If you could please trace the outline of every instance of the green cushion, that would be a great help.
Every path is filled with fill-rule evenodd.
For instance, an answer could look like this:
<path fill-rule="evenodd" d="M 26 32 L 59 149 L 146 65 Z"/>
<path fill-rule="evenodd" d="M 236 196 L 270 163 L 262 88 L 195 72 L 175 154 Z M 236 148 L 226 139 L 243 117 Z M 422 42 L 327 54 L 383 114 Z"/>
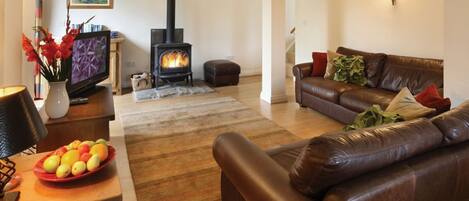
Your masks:
<path fill-rule="evenodd" d="M 363 56 L 358 56 L 352 55 L 354 56 L 340 56 L 333 59 L 333 64 L 336 68 L 336 72 L 334 78 L 335 81 L 343 82 L 348 83 L 364 86 L 367 84 L 367 79 L 365 73 L 365 64 Z"/>
<path fill-rule="evenodd" d="M 366 110 L 365 112 L 358 114 L 356 118 L 352 124 L 345 127 L 344 130 L 347 131 L 355 130 L 383 125 L 391 123 L 395 123 L 404 121 L 404 118 L 398 114 L 390 112 L 384 112 L 379 105 L 373 105 L 373 106 Z"/>

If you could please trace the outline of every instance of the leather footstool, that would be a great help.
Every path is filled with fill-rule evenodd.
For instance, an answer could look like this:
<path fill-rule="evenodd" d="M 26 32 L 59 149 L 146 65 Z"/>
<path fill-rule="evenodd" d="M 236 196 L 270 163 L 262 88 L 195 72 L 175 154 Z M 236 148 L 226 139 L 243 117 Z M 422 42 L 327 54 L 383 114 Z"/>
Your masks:
<path fill-rule="evenodd" d="M 211 85 L 215 87 L 227 86 L 232 85 L 237 85 L 239 82 L 239 75 L 241 71 L 240 65 L 228 60 L 214 60 L 204 63 L 204 73 L 205 81 Z"/>

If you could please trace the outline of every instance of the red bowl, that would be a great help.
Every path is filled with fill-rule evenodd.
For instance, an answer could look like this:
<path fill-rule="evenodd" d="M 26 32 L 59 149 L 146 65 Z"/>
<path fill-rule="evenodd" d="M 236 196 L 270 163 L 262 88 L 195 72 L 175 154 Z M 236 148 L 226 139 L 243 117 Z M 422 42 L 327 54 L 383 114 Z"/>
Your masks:
<path fill-rule="evenodd" d="M 39 180 L 50 182 L 58 183 L 62 183 L 69 182 L 85 178 L 97 172 L 98 172 L 110 164 L 114 159 L 116 154 L 116 150 L 111 146 L 108 146 L 108 157 L 105 161 L 101 162 L 100 166 L 95 170 L 90 172 L 91 171 L 88 171 L 81 175 L 77 176 L 71 176 L 64 178 L 60 178 L 56 177 L 56 174 L 47 173 L 43 168 L 43 164 L 46 159 L 50 156 L 51 156 L 53 152 L 52 152 L 48 154 L 36 163 L 33 170 L 35 175 L 37 176 Z"/>

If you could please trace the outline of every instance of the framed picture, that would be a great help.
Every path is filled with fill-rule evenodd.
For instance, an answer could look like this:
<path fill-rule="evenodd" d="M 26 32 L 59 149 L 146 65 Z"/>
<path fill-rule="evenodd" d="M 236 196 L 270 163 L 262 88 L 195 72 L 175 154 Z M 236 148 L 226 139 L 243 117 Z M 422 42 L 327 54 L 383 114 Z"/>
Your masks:
<path fill-rule="evenodd" d="M 113 1 L 115 0 L 69 0 L 70 2 L 70 7 L 73 9 L 112 9 L 113 7 Z"/>

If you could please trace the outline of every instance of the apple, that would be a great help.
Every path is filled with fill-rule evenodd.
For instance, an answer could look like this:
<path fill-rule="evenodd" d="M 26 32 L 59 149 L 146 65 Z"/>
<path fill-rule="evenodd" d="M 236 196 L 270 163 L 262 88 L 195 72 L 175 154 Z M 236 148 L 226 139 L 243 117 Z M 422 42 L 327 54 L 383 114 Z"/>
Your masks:
<path fill-rule="evenodd" d="M 63 164 L 61 165 L 57 168 L 56 175 L 58 178 L 65 178 L 70 175 L 71 171 L 71 167 L 70 166 L 66 164 Z"/>
<path fill-rule="evenodd" d="M 87 153 L 90 152 L 90 146 L 87 144 L 80 144 L 78 148 L 79 154 L 82 155 L 83 153 Z"/>
<path fill-rule="evenodd" d="M 96 142 L 96 144 L 102 144 L 107 146 L 107 141 L 103 139 L 98 139 Z"/>
<path fill-rule="evenodd" d="M 72 175 L 77 176 L 82 174 L 87 170 L 87 166 L 85 162 L 81 161 L 80 161 L 73 163 L 72 169 L 71 171 Z"/>
<path fill-rule="evenodd" d="M 45 160 L 43 164 L 43 169 L 48 173 L 55 173 L 60 164 L 60 157 L 56 155 L 52 155 Z"/>
<path fill-rule="evenodd" d="M 88 144 L 89 147 L 91 147 L 95 145 L 96 143 L 93 141 L 84 141 L 79 145 L 82 146 L 84 144 Z"/>
<path fill-rule="evenodd" d="M 78 160 L 85 162 L 86 162 L 90 159 L 92 155 L 89 153 L 84 153 L 80 155 L 80 159 Z"/>
<path fill-rule="evenodd" d="M 63 146 L 67 149 L 67 151 L 73 150 L 70 145 L 65 145 L 67 146 Z"/>
<path fill-rule="evenodd" d="M 72 149 L 78 149 L 78 148 L 81 143 L 81 141 L 77 140 L 74 141 L 69 144 L 69 148 Z"/>
<path fill-rule="evenodd" d="M 66 146 L 63 146 L 61 147 L 54 152 L 54 156 L 55 155 L 62 157 L 67 151 L 68 153 L 68 150 Z"/>
<path fill-rule="evenodd" d="M 92 171 L 96 170 L 99 167 L 100 163 L 100 159 L 98 155 L 96 154 L 94 155 L 88 160 L 87 165 L 87 170 L 91 172 Z"/>

